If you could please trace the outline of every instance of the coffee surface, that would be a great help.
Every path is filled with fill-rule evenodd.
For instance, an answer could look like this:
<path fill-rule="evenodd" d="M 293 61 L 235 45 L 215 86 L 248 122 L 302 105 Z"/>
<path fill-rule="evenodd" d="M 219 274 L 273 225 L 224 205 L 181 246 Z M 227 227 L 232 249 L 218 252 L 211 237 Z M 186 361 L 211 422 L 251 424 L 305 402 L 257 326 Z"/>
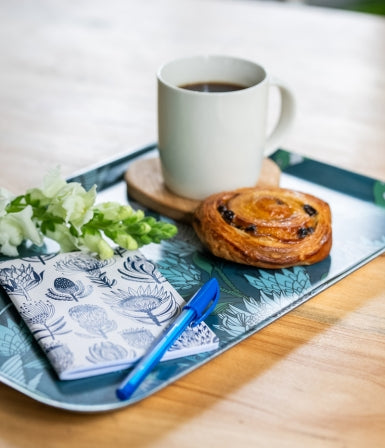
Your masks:
<path fill-rule="evenodd" d="M 204 92 L 215 93 L 235 91 L 245 89 L 247 86 L 237 84 L 233 83 L 224 82 L 210 81 L 205 82 L 201 82 L 197 83 L 185 84 L 178 87 L 193 91 Z"/>

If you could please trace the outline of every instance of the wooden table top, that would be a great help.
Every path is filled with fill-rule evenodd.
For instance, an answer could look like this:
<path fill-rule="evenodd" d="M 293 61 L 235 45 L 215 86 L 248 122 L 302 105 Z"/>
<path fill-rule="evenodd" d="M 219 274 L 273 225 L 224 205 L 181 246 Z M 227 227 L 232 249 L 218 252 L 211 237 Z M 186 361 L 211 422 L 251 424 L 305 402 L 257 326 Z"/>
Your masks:
<path fill-rule="evenodd" d="M 385 19 L 374 16 L 286 4 L 253 1 L 205 0 L 84 0 L 76 1 L 45 0 L 25 1 L 1 0 L 0 8 L 0 185 L 17 193 L 40 183 L 43 173 L 58 164 L 65 175 L 156 141 L 156 93 L 155 72 L 162 62 L 178 56 L 202 53 L 226 53 L 258 61 L 291 86 L 297 98 L 298 108 L 295 127 L 282 146 L 292 151 L 385 181 Z M 0 383 L 0 444 L 1 448 L 30 447 L 102 447 L 106 446 L 187 447 L 245 446 L 278 447 L 379 447 L 385 444 L 385 256 L 380 256 L 348 277 L 204 366 L 144 401 L 119 411 L 93 415 L 74 414 L 42 405 Z"/>

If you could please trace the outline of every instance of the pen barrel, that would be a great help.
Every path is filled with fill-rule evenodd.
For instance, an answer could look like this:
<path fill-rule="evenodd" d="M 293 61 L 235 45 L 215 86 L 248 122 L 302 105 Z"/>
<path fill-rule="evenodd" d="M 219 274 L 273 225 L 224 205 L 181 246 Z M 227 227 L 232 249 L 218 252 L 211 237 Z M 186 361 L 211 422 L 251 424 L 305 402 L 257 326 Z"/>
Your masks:
<path fill-rule="evenodd" d="M 195 311 L 190 309 L 184 309 L 175 321 L 157 339 L 148 352 L 138 363 L 117 390 L 117 394 L 120 399 L 124 399 L 128 398 L 148 374 L 159 362 L 165 353 L 179 337 L 192 321 L 195 316 Z"/>

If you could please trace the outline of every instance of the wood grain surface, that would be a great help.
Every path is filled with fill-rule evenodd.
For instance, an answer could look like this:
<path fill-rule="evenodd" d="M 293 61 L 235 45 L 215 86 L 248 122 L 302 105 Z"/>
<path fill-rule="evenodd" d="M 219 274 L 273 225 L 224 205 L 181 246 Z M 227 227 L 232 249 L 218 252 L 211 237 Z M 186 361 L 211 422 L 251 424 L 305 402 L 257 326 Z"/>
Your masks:
<path fill-rule="evenodd" d="M 375 16 L 289 4 L 239 0 L 75 0 L 0 0 L 0 185 L 16 192 L 39 184 L 45 171 L 59 164 L 66 175 L 156 141 L 156 90 L 155 73 L 160 64 L 175 57 L 201 53 L 225 53 L 257 60 L 292 87 L 297 99 L 297 116 L 294 128 L 281 146 L 292 151 L 385 181 L 385 19 Z M 385 442 L 385 257 L 381 256 L 295 310 L 212 361 L 151 397 L 135 405 L 115 412 L 87 415 L 65 412 L 42 405 L 0 383 L 0 448 L 69 447 L 309 447 L 383 447 Z M 273 91 L 269 121 L 273 122 L 278 101 Z"/>

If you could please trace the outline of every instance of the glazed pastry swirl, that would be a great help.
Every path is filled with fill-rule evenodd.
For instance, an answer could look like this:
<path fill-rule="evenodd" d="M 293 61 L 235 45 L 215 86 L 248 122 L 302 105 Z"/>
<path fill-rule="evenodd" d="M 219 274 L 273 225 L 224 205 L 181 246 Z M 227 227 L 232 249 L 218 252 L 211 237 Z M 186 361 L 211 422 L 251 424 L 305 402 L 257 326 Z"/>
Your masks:
<path fill-rule="evenodd" d="M 202 243 L 215 255 L 222 258 L 244 264 L 267 268 L 282 268 L 291 266 L 312 264 L 322 260 L 329 254 L 332 242 L 331 215 L 329 205 L 320 199 L 308 194 L 281 188 L 245 188 L 238 190 L 216 194 L 209 197 L 200 204 L 195 212 L 193 223 L 194 228 Z"/>

